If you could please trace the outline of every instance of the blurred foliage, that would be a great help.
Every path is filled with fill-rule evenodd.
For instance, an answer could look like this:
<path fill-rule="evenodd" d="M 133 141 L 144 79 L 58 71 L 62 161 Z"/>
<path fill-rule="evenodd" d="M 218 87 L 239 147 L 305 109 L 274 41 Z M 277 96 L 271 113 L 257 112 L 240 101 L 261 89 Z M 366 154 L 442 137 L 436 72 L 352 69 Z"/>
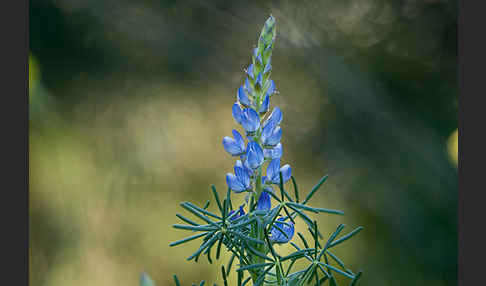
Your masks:
<path fill-rule="evenodd" d="M 253 34 L 270 13 L 276 16 L 279 27 L 273 61 L 275 82 L 280 93 L 274 101 L 284 112 L 283 163 L 291 163 L 302 190 L 307 191 L 325 172 L 330 175 L 323 192 L 314 198 L 317 205 L 343 210 L 346 216 L 318 221 L 324 233 L 331 234 L 338 222 L 350 226 L 365 225 L 366 229 L 337 254 L 352 265 L 363 265 L 362 285 L 456 285 L 457 278 L 457 167 L 449 155 L 456 141 L 458 98 L 457 71 L 457 1 L 433 0 L 329 0 L 298 2 L 293 1 L 130 1 L 32 0 L 30 4 L 30 63 L 30 96 L 30 285 L 137 285 L 140 271 L 147 271 L 158 285 L 173 285 L 172 274 L 183 272 L 186 284 L 204 279 L 210 284 L 219 278 L 218 268 L 202 261 L 194 268 L 183 260 L 196 245 L 170 249 L 168 243 L 185 235 L 171 229 L 180 200 L 204 201 L 210 196 L 209 187 L 213 182 L 220 190 L 225 186 L 224 176 L 233 166 L 220 144 L 233 126 L 230 109 L 255 39 Z"/>
<path fill-rule="evenodd" d="M 447 143 L 448 147 L 448 151 L 450 159 L 457 167 L 458 163 L 458 129 L 456 129 L 450 136 Z"/>

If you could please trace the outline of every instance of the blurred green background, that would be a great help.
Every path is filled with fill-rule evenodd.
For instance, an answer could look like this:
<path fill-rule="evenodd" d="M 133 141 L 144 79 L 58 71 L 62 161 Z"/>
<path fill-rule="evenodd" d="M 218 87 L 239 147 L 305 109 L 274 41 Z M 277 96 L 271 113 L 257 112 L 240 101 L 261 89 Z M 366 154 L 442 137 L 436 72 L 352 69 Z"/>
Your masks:
<path fill-rule="evenodd" d="M 284 111 L 283 131 L 284 163 L 290 163 L 301 190 L 307 191 L 325 174 L 331 175 L 312 205 L 343 210 L 346 216 L 322 216 L 318 221 L 324 233 L 331 233 L 339 223 L 346 223 L 348 231 L 361 224 L 366 229 L 336 251 L 352 269 L 365 271 L 360 285 L 457 285 L 457 152 L 458 100 L 456 31 L 457 19 L 457 1 L 434 0 L 204 1 L 122 0 L 31 0 L 30 5 L 30 59 L 30 285 L 75 286 L 80 285 L 137 286 L 140 272 L 145 271 L 160 285 L 172 285 L 172 274 L 177 273 L 185 285 L 204 279 L 210 282 L 219 281 L 220 260 L 211 266 L 204 258 L 197 265 L 184 261 L 198 243 L 169 249 L 169 242 L 188 235 L 183 231 L 172 229 L 179 202 L 189 200 L 201 204 L 210 197 L 209 186 L 214 183 L 221 193 L 226 190 L 225 173 L 232 170 L 233 159 L 222 148 L 221 141 L 236 125 L 231 116 L 231 108 L 262 25 L 271 12 L 277 19 L 278 32 L 273 61 L 273 76 L 280 94 L 272 101 Z"/>

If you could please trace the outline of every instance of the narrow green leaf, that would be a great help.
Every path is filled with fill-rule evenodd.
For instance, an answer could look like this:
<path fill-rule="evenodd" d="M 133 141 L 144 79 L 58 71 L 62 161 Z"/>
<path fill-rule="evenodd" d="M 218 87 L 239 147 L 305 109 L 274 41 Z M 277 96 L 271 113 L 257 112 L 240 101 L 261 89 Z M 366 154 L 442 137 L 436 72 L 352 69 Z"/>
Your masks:
<path fill-rule="evenodd" d="M 344 229 L 345 225 L 343 224 L 339 224 L 337 228 L 331 235 L 327 241 L 325 245 L 320 253 L 318 258 L 316 259 L 319 260 L 325 252 L 328 248 L 332 242 L 343 229 Z"/>
<path fill-rule="evenodd" d="M 274 264 L 272 263 L 259 263 L 257 264 L 253 264 L 244 266 L 237 269 L 235 270 L 239 272 L 241 271 L 250 270 L 252 269 L 263 268 L 267 266 Z"/>
<path fill-rule="evenodd" d="M 264 244 L 264 242 L 258 239 L 250 237 L 235 231 L 230 231 L 230 233 L 235 235 L 243 239 L 244 240 L 246 240 L 254 242 L 260 244 Z"/>
<path fill-rule="evenodd" d="M 353 278 L 355 277 L 335 267 L 322 262 L 318 262 L 318 264 L 322 265 L 328 268 L 329 269 L 330 269 L 343 275 L 344 276 L 345 276 L 351 279 L 355 279 Z"/>
<path fill-rule="evenodd" d="M 349 285 L 350 286 L 355 286 L 358 281 L 360 278 L 362 274 L 362 271 L 359 271 L 355 276 L 354 278 Z"/>
<path fill-rule="evenodd" d="M 182 244 L 186 242 L 188 242 L 203 236 L 207 235 L 210 232 L 206 232 L 198 234 L 188 237 L 187 237 L 183 239 L 170 243 L 169 246 L 174 246 Z"/>
<path fill-rule="evenodd" d="M 207 217 L 208 216 L 203 215 L 186 203 L 181 203 L 180 205 L 185 209 L 192 213 L 201 219 L 210 224 L 214 224 L 212 225 L 216 224 Z"/>
<path fill-rule="evenodd" d="M 217 219 L 222 219 L 222 218 L 215 214 L 206 210 L 205 208 L 201 208 L 195 205 L 190 202 L 183 202 L 183 204 L 189 205 L 189 206 L 205 215 L 210 216 Z M 209 206 L 209 203 L 208 204 Z"/>
<path fill-rule="evenodd" d="M 306 240 L 305 241 L 305 237 L 302 235 L 303 234 L 299 232 L 297 233 L 300 238 L 302 241 L 305 247 L 305 248 L 309 248 L 309 246 Z"/>
<path fill-rule="evenodd" d="M 211 185 L 211 188 L 216 201 L 218 207 L 221 213 L 223 213 L 223 210 L 219 196 L 214 185 Z"/>
<path fill-rule="evenodd" d="M 207 200 L 203 208 L 204 209 L 206 210 L 209 206 L 210 204 L 210 200 Z"/>
<path fill-rule="evenodd" d="M 222 274 L 224 285 L 224 286 L 228 286 L 227 279 L 227 277 L 224 266 L 222 266 Z"/>
<path fill-rule="evenodd" d="M 237 255 L 233 254 L 228 262 L 227 266 L 227 270 L 226 275 L 229 275 L 229 273 L 231 269 L 233 262 L 236 256 Z"/>
<path fill-rule="evenodd" d="M 181 286 L 179 281 L 177 275 L 173 275 L 173 276 L 176 286 Z"/>
<path fill-rule="evenodd" d="M 201 245 L 199 249 L 186 259 L 189 261 L 195 257 L 199 256 L 201 252 L 212 245 L 216 240 L 220 238 L 221 233 L 219 231 L 218 233 L 213 235 L 212 238 L 207 241 Z"/>
<path fill-rule="evenodd" d="M 176 214 L 176 216 L 185 222 L 195 226 L 198 226 L 199 224 L 179 214 Z"/>
<path fill-rule="evenodd" d="M 217 246 L 216 259 L 218 260 L 220 258 L 220 254 L 222 242 L 224 238 L 224 236 L 220 236 L 222 237 L 220 238 Z"/>
<path fill-rule="evenodd" d="M 231 190 L 229 187 L 227 190 L 227 194 L 226 198 L 229 204 L 230 209 L 232 210 L 234 209 L 232 204 L 231 197 Z"/>
<path fill-rule="evenodd" d="M 241 286 L 243 286 L 247 284 L 251 279 L 251 277 L 249 277 L 244 281 L 243 282 Z"/>
<path fill-rule="evenodd" d="M 294 193 L 296 200 L 297 203 L 299 203 L 299 193 L 296 181 L 294 177 L 292 175 L 291 178 L 293 185 L 294 189 Z"/>
<path fill-rule="evenodd" d="M 351 232 L 346 235 L 343 236 L 333 242 L 329 245 L 329 248 L 331 248 L 349 239 L 353 236 L 360 232 L 363 228 L 362 226 L 359 226 Z"/>
<path fill-rule="evenodd" d="M 177 229 L 191 230 L 198 231 L 213 231 L 219 229 L 212 226 L 205 225 L 201 226 L 183 225 L 178 224 L 174 224 L 173 227 Z"/>
<path fill-rule="evenodd" d="M 267 192 L 270 196 L 279 202 L 281 202 L 281 199 L 276 196 L 273 192 Z"/>
<path fill-rule="evenodd" d="M 312 197 L 315 193 L 326 180 L 327 180 L 328 176 L 329 175 L 325 175 L 324 177 L 320 179 L 320 180 L 311 190 L 302 203 L 303 204 L 307 203 Z"/>

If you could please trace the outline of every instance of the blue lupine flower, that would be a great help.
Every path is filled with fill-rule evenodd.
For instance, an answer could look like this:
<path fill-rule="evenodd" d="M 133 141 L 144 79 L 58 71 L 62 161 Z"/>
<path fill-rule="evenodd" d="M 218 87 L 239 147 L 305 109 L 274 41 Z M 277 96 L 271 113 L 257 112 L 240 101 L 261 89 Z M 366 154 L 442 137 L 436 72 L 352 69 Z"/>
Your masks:
<path fill-rule="evenodd" d="M 266 93 L 271 96 L 272 95 L 274 94 L 275 90 L 275 84 L 273 80 L 269 80 L 269 86 Z"/>
<path fill-rule="evenodd" d="M 235 220 L 240 217 L 244 215 L 245 215 L 244 208 L 243 210 L 243 205 L 239 206 L 239 208 L 238 213 L 234 216 L 229 219 L 231 220 Z M 229 216 L 230 216 L 236 211 L 232 210 L 231 210 L 228 215 Z"/>
<path fill-rule="evenodd" d="M 257 77 L 255 82 L 255 86 L 259 85 L 261 88 L 263 85 L 263 80 L 262 73 L 259 73 Z"/>
<path fill-rule="evenodd" d="M 233 135 L 235 139 L 232 138 L 227 136 L 223 138 L 223 146 L 225 150 L 233 156 L 237 156 L 241 155 L 245 153 L 245 143 L 243 138 L 239 132 L 235 130 L 232 130 Z"/>
<path fill-rule="evenodd" d="M 262 144 L 265 146 L 273 146 L 277 145 L 280 141 L 282 136 L 282 131 L 280 127 L 275 125 L 275 121 L 269 121 L 263 128 L 261 136 Z"/>
<path fill-rule="evenodd" d="M 270 96 L 267 94 L 264 99 L 260 107 L 259 112 L 261 114 L 267 112 L 269 108 Z"/>
<path fill-rule="evenodd" d="M 254 141 L 250 141 L 247 145 L 247 150 L 245 163 L 252 169 L 256 169 L 257 168 L 262 164 L 264 160 L 263 151 L 259 144 L 258 143 Z"/>
<path fill-rule="evenodd" d="M 259 210 L 270 210 L 271 206 L 271 198 L 269 194 L 265 191 L 263 191 L 260 195 L 260 196 L 257 203 L 256 209 Z"/>
<path fill-rule="evenodd" d="M 268 73 L 271 69 L 271 59 L 269 59 L 263 71 L 264 74 Z"/>
<path fill-rule="evenodd" d="M 247 107 L 251 106 L 251 102 L 249 98 L 245 92 L 243 86 L 240 86 L 237 92 L 237 98 L 240 103 L 246 107 Z"/>
<path fill-rule="evenodd" d="M 253 170 L 246 164 L 246 160 L 245 163 L 241 163 L 243 162 L 239 160 L 237 160 L 235 166 L 238 167 L 243 168 L 248 174 L 250 178 L 251 178 L 253 174 Z M 242 155 L 241 157 L 245 157 L 242 159 L 244 160 L 244 158 L 246 158 L 246 155 Z"/>
<path fill-rule="evenodd" d="M 270 240 L 275 243 L 286 243 L 290 241 L 294 235 L 294 231 L 295 231 L 294 225 L 291 221 L 287 222 L 284 222 L 285 218 L 279 217 L 275 223 L 286 235 L 285 235 L 278 229 L 274 227 L 273 226 L 270 232 Z"/>
<path fill-rule="evenodd" d="M 246 72 L 247 72 L 248 75 L 253 79 L 254 79 L 254 65 L 252 64 L 250 64 Z"/>
<path fill-rule="evenodd" d="M 250 189 L 251 188 L 250 181 L 250 177 L 247 171 L 241 167 L 235 166 L 234 168 L 235 174 L 229 173 L 227 173 L 226 178 L 227 183 L 228 187 L 237 193 L 239 193 Z"/>
<path fill-rule="evenodd" d="M 235 120 L 238 124 L 241 124 L 243 119 L 243 111 L 240 107 L 238 103 L 236 101 L 232 107 L 232 115 Z"/>
<path fill-rule="evenodd" d="M 253 56 L 255 59 L 258 55 L 258 47 L 255 47 L 253 50 Z"/>
<path fill-rule="evenodd" d="M 279 173 L 282 172 L 282 175 L 283 183 L 287 182 L 290 179 L 291 175 L 291 169 L 290 165 L 287 164 L 280 168 L 280 158 L 276 158 L 271 161 L 268 166 L 265 178 L 265 183 L 269 183 L 278 184 L 280 183 L 280 178 Z"/>
<path fill-rule="evenodd" d="M 268 119 L 265 121 L 264 125 L 270 124 L 271 123 L 275 125 L 275 126 L 280 124 L 282 120 L 282 114 L 281 110 L 277 107 L 275 107 L 272 112 Z"/>
<path fill-rule="evenodd" d="M 264 157 L 267 159 L 272 159 L 281 158 L 282 156 L 283 151 L 282 149 L 282 145 L 283 144 L 279 143 L 273 148 L 269 148 L 264 149 Z"/>
<path fill-rule="evenodd" d="M 257 131 L 260 126 L 260 118 L 258 114 L 254 109 L 250 108 L 245 108 L 242 113 L 241 122 L 241 124 L 246 131 L 250 133 L 253 132 Z"/>
<path fill-rule="evenodd" d="M 248 76 L 246 79 L 245 77 L 244 89 L 245 89 L 247 93 L 251 94 L 253 93 L 253 89 L 249 81 Z"/>

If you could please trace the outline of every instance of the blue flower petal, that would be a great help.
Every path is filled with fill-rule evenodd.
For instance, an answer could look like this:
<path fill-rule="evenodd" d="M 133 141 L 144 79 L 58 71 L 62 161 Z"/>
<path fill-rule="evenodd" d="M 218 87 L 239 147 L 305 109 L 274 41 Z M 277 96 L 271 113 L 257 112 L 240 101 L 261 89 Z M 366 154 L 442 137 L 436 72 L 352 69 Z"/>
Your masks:
<path fill-rule="evenodd" d="M 278 126 L 277 126 L 269 137 L 265 138 L 266 139 L 264 143 L 264 145 L 273 146 L 277 145 L 280 141 L 282 136 L 282 131 L 280 127 Z"/>
<path fill-rule="evenodd" d="M 249 98 L 245 92 L 243 86 L 240 86 L 237 92 L 237 98 L 240 103 L 246 107 L 247 107 L 251 106 L 251 102 Z"/>
<path fill-rule="evenodd" d="M 264 149 L 264 157 L 268 159 L 272 159 L 281 158 L 283 153 L 282 144 L 280 143 L 278 143 L 274 148 Z"/>
<path fill-rule="evenodd" d="M 248 178 L 249 177 L 251 178 L 253 174 L 253 170 L 247 166 L 247 164 L 241 162 L 243 161 L 238 160 L 237 159 L 235 166 L 235 167 L 239 167 L 244 169 L 248 174 Z M 244 157 L 243 155 L 242 157 Z"/>
<path fill-rule="evenodd" d="M 253 79 L 254 79 L 254 65 L 252 64 L 250 64 L 247 70 L 247 74 Z"/>
<path fill-rule="evenodd" d="M 271 136 L 276 125 L 275 125 L 273 121 L 268 121 L 264 124 L 261 135 L 261 139 L 263 143 L 264 145 L 266 141 L 270 136 Z"/>
<path fill-rule="evenodd" d="M 246 190 L 250 188 L 250 178 L 247 171 L 242 167 L 239 167 L 235 166 L 234 169 L 236 176 L 237 179 L 241 184 L 244 188 L 244 190 Z"/>
<path fill-rule="evenodd" d="M 243 151 L 244 153 L 244 149 L 241 149 L 238 143 L 234 139 L 227 136 L 225 138 L 224 136 L 222 143 L 224 148 L 227 152 L 233 156 L 237 156 L 242 154 Z"/>
<path fill-rule="evenodd" d="M 247 160 L 245 161 L 250 168 L 255 169 L 259 167 L 263 162 L 264 161 L 263 152 L 262 148 L 261 148 L 257 142 L 252 141 L 248 143 L 247 148 Z"/>
<path fill-rule="evenodd" d="M 273 156 L 273 149 L 270 149 L 266 148 L 263 150 L 264 158 L 269 158 L 274 159 L 272 158 Z"/>
<path fill-rule="evenodd" d="M 238 213 L 234 216 L 229 219 L 231 220 L 235 220 L 240 217 L 244 215 L 245 215 L 244 208 L 243 210 L 243 206 L 242 204 L 239 208 Z M 232 210 L 231 210 L 228 215 L 229 216 L 230 216 L 236 211 Z"/>
<path fill-rule="evenodd" d="M 262 54 L 258 54 L 256 58 L 256 61 L 259 63 L 261 64 L 259 65 L 263 65 L 263 61 L 261 55 Z"/>
<path fill-rule="evenodd" d="M 255 85 L 259 85 L 261 88 L 263 85 L 263 80 L 262 73 L 259 73 L 256 79 L 255 84 Z"/>
<path fill-rule="evenodd" d="M 283 223 L 284 219 L 279 217 L 275 223 L 281 229 L 282 229 L 286 236 L 279 230 L 277 228 L 273 227 L 272 227 L 271 231 L 270 240 L 275 243 L 286 243 L 290 241 L 293 238 L 295 230 L 294 224 L 290 221 Z"/>
<path fill-rule="evenodd" d="M 241 123 L 244 129 L 248 132 L 255 132 L 260 126 L 260 118 L 258 114 L 254 109 L 250 108 L 245 108 L 243 111 L 242 121 Z"/>
<path fill-rule="evenodd" d="M 283 144 L 279 143 L 273 148 L 272 153 L 272 159 L 278 158 L 282 157 L 283 149 L 282 150 L 282 145 Z"/>
<path fill-rule="evenodd" d="M 271 66 L 271 58 L 270 58 L 265 67 L 263 71 L 264 74 L 268 73 L 270 71 L 272 67 Z"/>
<path fill-rule="evenodd" d="M 239 103 L 235 103 L 232 107 L 232 115 L 235 120 L 238 124 L 241 124 L 243 119 L 243 111 L 238 104 Z"/>
<path fill-rule="evenodd" d="M 271 206 L 271 199 L 270 195 L 266 192 L 265 191 L 261 193 L 257 203 L 256 209 L 259 210 L 270 210 Z"/>
<path fill-rule="evenodd" d="M 244 87 L 245 91 L 249 94 L 252 94 L 253 93 L 253 89 L 252 86 L 249 81 L 248 77 L 246 78 L 245 79 Z"/>
<path fill-rule="evenodd" d="M 275 126 L 280 124 L 282 120 L 282 114 L 281 110 L 277 107 L 275 107 L 272 112 L 268 119 L 266 120 L 265 125 L 270 123 L 275 125 Z"/>
<path fill-rule="evenodd" d="M 238 131 L 233 129 L 232 132 L 236 142 L 238 145 L 241 151 L 241 154 L 244 153 L 245 149 L 245 142 L 242 136 Z"/>
<path fill-rule="evenodd" d="M 273 183 L 279 184 L 279 176 L 280 164 L 280 160 L 281 159 L 277 158 L 271 161 L 267 167 L 266 175 L 268 179 L 269 180 Z"/>
<path fill-rule="evenodd" d="M 282 178 L 284 183 L 288 181 L 291 177 L 291 168 L 289 164 L 287 164 L 280 168 L 280 172 L 282 173 Z"/>
<path fill-rule="evenodd" d="M 275 84 L 273 80 L 270 80 L 269 86 L 266 93 L 271 96 L 275 93 Z"/>
<path fill-rule="evenodd" d="M 226 180 L 228 187 L 237 193 L 241 192 L 245 190 L 245 188 L 233 173 L 227 173 L 226 176 Z"/>
<path fill-rule="evenodd" d="M 259 111 L 260 113 L 264 113 L 268 111 L 269 107 L 269 102 L 270 98 L 268 94 L 267 94 L 264 99 L 261 106 L 260 107 Z"/>

